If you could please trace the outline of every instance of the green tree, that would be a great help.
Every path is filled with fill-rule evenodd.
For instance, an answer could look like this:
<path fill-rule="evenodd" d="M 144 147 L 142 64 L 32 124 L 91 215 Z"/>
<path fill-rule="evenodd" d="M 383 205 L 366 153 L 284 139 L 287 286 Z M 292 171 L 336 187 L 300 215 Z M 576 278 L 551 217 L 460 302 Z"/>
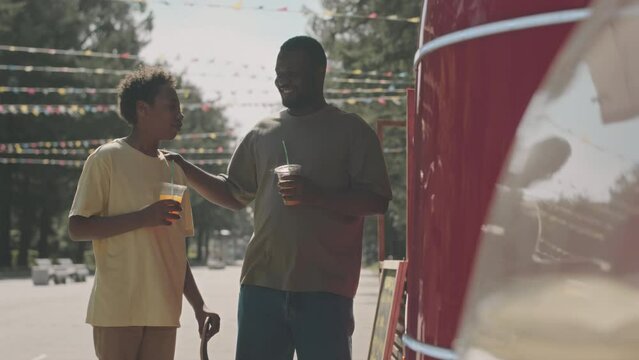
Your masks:
<path fill-rule="evenodd" d="M 407 22 L 375 20 L 351 17 L 335 17 L 328 21 L 320 17 L 312 17 L 311 28 L 325 47 L 328 54 L 330 67 L 327 82 L 327 88 L 382 88 L 389 93 L 398 90 L 413 86 L 412 60 L 417 47 L 419 35 L 417 24 Z M 383 145 L 392 186 L 394 198 L 385 217 L 386 227 L 385 231 L 387 254 L 397 258 L 405 258 L 406 219 L 405 212 L 406 207 L 405 150 L 405 129 L 394 128 L 385 131 Z M 413 1 L 355 0 L 322 0 L 322 6 L 327 10 L 337 13 L 351 13 L 367 15 L 375 12 L 378 16 L 395 15 L 401 18 L 409 18 L 419 16 L 421 12 L 421 3 Z M 343 103 L 344 110 L 357 113 L 374 127 L 377 120 L 404 120 L 406 116 L 405 94 L 398 103 L 371 101 L 353 104 Z M 364 71 L 364 75 L 350 77 L 388 80 L 392 80 L 392 84 L 346 84 L 335 82 L 332 78 L 346 76 L 339 70 L 352 70 L 359 69 Z M 365 232 L 364 261 L 370 263 L 377 259 L 377 246 L 373 221 L 368 220 Z M 360 93 L 351 97 L 365 97 L 370 95 Z M 390 77 L 383 75 L 390 72 L 394 75 Z M 369 74 L 375 70 L 377 75 Z"/>
<path fill-rule="evenodd" d="M 107 0 L 68 0 L 56 2 L 54 6 L 48 2 L 36 0 L 5 0 L 0 6 L 0 44 L 7 45 L 83 50 L 136 55 L 148 41 L 153 18 L 143 5 Z M 70 242 L 67 235 L 67 218 L 81 169 L 70 167 L 20 164 L 0 165 L 0 268 L 11 266 L 13 253 L 18 266 L 28 266 L 29 253 L 37 250 L 39 256 L 70 256 L 82 261 L 87 244 Z M 88 113 L 77 116 L 62 114 L 44 116 L 30 113 L 0 114 L 0 143 L 30 142 L 48 140 L 102 139 L 126 136 L 129 126 L 113 112 Z M 45 87 L 114 88 L 122 77 L 111 75 L 79 75 L 66 73 L 0 71 L 0 86 L 21 87 Z M 67 56 L 19 52 L 0 51 L 0 64 L 44 66 L 99 68 L 133 70 L 140 62 L 123 57 L 113 59 L 95 57 Z M 0 104 L 115 104 L 115 94 L 33 94 L 0 92 Z M 217 109 L 199 109 L 188 113 L 183 132 L 226 131 L 226 120 Z M 206 227 L 215 227 L 218 222 L 224 223 L 237 218 L 217 209 L 206 208 L 201 200 L 195 200 L 196 217 Z M 194 147 L 216 146 L 220 140 L 191 142 L 186 145 Z M 183 102 L 198 102 L 202 99 L 196 89 L 191 89 L 189 99 L 182 98 Z M 3 157 L 33 158 L 37 155 L 0 154 Z M 47 158 L 70 159 L 70 155 L 46 155 Z M 222 140 L 226 147 L 233 139 L 228 137 Z M 87 154 L 80 154 L 74 159 L 83 160 Z M 184 84 L 184 88 L 193 88 L 188 84 Z"/>

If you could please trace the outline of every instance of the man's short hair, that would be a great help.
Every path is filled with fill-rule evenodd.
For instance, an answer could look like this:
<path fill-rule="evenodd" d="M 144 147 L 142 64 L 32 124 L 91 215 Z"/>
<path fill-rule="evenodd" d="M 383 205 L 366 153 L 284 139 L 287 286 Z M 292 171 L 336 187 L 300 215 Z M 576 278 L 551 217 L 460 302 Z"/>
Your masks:
<path fill-rule="evenodd" d="M 307 54 L 315 67 L 321 67 L 325 69 L 327 64 L 327 58 L 324 50 L 321 44 L 316 40 L 308 36 L 296 36 L 285 41 L 280 47 L 280 51 L 301 51 Z"/>
<path fill-rule="evenodd" d="M 118 85 L 118 95 L 120 116 L 131 125 L 137 124 L 137 116 L 136 105 L 138 101 L 143 101 L 149 104 L 153 104 L 155 98 L 161 87 L 168 84 L 175 89 L 176 84 L 176 80 L 169 72 L 160 67 L 142 66 L 133 72 L 125 76 Z"/>

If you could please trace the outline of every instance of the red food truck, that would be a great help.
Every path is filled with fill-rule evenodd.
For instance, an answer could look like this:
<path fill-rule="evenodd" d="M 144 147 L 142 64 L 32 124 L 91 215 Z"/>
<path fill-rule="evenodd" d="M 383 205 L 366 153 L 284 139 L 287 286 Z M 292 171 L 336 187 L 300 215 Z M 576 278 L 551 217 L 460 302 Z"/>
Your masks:
<path fill-rule="evenodd" d="M 639 40 L 639 0 L 629 0 L 425 0 L 423 9 L 419 47 L 415 56 L 416 86 L 412 100 L 409 95 L 407 131 L 407 292 L 404 342 L 406 359 L 525 360 L 627 360 L 639 358 Z"/>

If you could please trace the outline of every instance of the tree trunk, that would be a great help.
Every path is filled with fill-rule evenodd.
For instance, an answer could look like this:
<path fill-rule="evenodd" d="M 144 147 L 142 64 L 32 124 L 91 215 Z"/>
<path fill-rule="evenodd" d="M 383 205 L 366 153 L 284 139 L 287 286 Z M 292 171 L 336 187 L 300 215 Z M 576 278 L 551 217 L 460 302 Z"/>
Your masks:
<path fill-rule="evenodd" d="M 234 236 L 233 241 L 233 247 L 232 252 L 233 252 L 231 261 L 232 260 L 234 263 L 237 259 L 238 249 L 238 236 Z"/>
<path fill-rule="evenodd" d="M 204 261 L 205 263 L 208 262 L 209 256 L 209 229 L 207 228 L 205 228 L 203 238 L 204 236 Z"/>
<path fill-rule="evenodd" d="M 86 246 L 88 242 L 82 241 L 78 242 L 75 242 L 76 248 L 75 255 L 73 261 L 76 263 L 81 264 L 85 263 L 85 259 L 84 255 L 86 247 Z"/>
<path fill-rule="evenodd" d="M 0 205 L 0 268 L 7 268 L 11 266 L 11 253 L 10 238 L 11 218 L 12 196 L 12 171 L 13 165 L 0 165 L 0 198 L 3 199 Z"/>
<path fill-rule="evenodd" d="M 203 251 L 203 245 L 204 231 L 201 230 L 197 232 L 197 261 L 200 262 L 202 261 Z"/>
<path fill-rule="evenodd" d="M 28 251 L 30 247 L 34 232 L 33 227 L 35 223 L 35 215 L 33 209 L 33 202 L 29 194 L 30 190 L 29 178 L 25 177 L 23 180 L 23 185 L 21 193 L 21 197 L 24 201 L 22 203 L 22 209 L 20 214 L 19 225 L 20 235 L 19 252 L 17 262 L 17 266 L 22 267 L 28 267 Z"/>
<path fill-rule="evenodd" d="M 43 199 L 42 205 L 42 209 L 40 213 L 40 224 L 38 246 L 37 244 L 38 256 L 40 258 L 48 258 L 50 255 L 48 243 L 48 238 L 51 232 L 51 215 L 50 206 L 49 202 Z"/>

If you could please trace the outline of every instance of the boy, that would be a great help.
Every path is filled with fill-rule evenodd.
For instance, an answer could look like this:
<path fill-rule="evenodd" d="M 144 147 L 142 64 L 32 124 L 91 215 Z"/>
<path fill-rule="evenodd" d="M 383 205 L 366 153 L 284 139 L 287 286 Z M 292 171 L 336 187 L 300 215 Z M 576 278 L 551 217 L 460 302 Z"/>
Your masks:
<path fill-rule="evenodd" d="M 92 240 L 96 263 L 96 274 L 87 313 L 87 323 L 92 324 L 95 352 L 99 360 L 172 360 L 174 356 L 176 332 L 179 322 L 183 294 L 193 307 L 200 330 L 207 316 L 211 316 L 215 319 L 212 331 L 199 335 L 209 337 L 219 330 L 219 316 L 207 311 L 186 259 L 185 236 L 193 236 L 193 225 L 189 197 L 186 193 L 181 204 L 172 200 L 159 200 L 161 182 L 186 184 L 186 177 L 179 167 L 167 161 L 158 149 L 159 141 L 174 139 L 181 127 L 183 119 L 173 77 L 161 68 L 143 67 L 123 78 L 118 89 L 120 115 L 133 127 L 130 135 L 103 145 L 88 157 L 83 169 L 69 216 L 69 236 L 75 241 Z"/>

